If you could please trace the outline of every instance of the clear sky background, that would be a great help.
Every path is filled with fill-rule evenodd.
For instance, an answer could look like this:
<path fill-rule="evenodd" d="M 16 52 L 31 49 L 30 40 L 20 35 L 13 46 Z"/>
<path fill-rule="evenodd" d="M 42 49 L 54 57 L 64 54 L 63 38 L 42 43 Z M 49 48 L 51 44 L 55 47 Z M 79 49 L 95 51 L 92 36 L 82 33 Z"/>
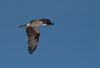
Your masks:
<path fill-rule="evenodd" d="M 100 0 L 0 0 L 0 68 L 100 68 Z M 40 34 L 39 43 L 37 47 L 37 48 L 32 55 L 28 53 L 28 39 L 26 33 L 26 28 L 19 28 L 20 25 L 26 24 L 35 19 L 39 19 L 41 18 L 45 18 L 49 19 L 56 24 L 54 26 L 42 27 L 44 26 L 39 27 Z"/>

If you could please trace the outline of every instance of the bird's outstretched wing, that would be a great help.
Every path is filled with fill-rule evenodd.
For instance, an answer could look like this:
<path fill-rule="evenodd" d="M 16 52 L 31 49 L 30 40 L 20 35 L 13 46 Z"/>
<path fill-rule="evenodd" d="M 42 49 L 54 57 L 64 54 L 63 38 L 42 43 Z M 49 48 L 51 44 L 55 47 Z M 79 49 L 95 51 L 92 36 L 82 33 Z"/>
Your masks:
<path fill-rule="evenodd" d="M 48 19 L 37 19 L 38 21 L 42 21 L 44 25 L 45 24 L 46 24 L 50 26 L 50 25 L 54 25 L 54 23 L 53 23 Z"/>
<path fill-rule="evenodd" d="M 38 30 L 38 27 L 29 27 L 27 28 L 26 29 L 26 30 L 28 38 L 28 46 L 29 44 L 28 48 L 29 54 L 32 54 L 35 49 L 36 49 L 39 39 L 40 34 Z"/>

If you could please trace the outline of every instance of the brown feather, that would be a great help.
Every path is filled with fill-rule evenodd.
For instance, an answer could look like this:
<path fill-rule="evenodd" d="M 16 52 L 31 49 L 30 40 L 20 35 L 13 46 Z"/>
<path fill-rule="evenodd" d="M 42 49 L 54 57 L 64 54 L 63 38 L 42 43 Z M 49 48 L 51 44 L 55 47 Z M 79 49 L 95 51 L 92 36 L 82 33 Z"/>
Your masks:
<path fill-rule="evenodd" d="M 32 52 L 35 51 L 36 48 L 38 43 L 40 34 L 38 30 L 38 27 L 29 27 L 27 28 L 26 29 L 26 30 L 28 38 L 28 46 L 29 44 L 28 48 L 29 54 L 30 54 L 34 53 Z"/>
<path fill-rule="evenodd" d="M 48 19 L 36 19 L 43 22 L 43 24 L 46 24 L 50 26 L 50 25 L 54 25 L 54 23 L 53 23 Z"/>

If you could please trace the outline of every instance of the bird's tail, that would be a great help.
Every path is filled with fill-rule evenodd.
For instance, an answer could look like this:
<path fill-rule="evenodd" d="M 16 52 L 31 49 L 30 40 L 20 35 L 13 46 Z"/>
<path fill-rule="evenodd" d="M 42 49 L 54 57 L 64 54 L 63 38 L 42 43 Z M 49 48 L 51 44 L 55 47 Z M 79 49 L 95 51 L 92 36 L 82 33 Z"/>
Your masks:
<path fill-rule="evenodd" d="M 25 25 L 21 25 L 18 27 L 23 27 L 27 25 Z"/>

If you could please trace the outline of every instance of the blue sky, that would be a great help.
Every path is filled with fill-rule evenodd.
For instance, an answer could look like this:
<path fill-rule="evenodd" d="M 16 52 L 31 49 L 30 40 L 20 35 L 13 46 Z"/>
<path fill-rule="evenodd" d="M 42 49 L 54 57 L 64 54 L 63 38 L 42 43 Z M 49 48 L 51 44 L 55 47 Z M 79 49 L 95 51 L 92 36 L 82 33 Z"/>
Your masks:
<path fill-rule="evenodd" d="M 0 58 L 0 68 L 28 68 L 32 67 L 37 68 L 100 68 L 100 0 L 0 0 L 0 32 Z M 47 18 L 56 24 L 54 26 L 42 27 L 44 26 L 39 27 L 40 34 L 39 43 L 37 48 L 31 56 L 28 52 L 28 39 L 26 33 L 26 29 L 24 28 L 19 28 L 20 25 L 26 24 L 35 19 L 39 19 L 42 18 Z"/>

